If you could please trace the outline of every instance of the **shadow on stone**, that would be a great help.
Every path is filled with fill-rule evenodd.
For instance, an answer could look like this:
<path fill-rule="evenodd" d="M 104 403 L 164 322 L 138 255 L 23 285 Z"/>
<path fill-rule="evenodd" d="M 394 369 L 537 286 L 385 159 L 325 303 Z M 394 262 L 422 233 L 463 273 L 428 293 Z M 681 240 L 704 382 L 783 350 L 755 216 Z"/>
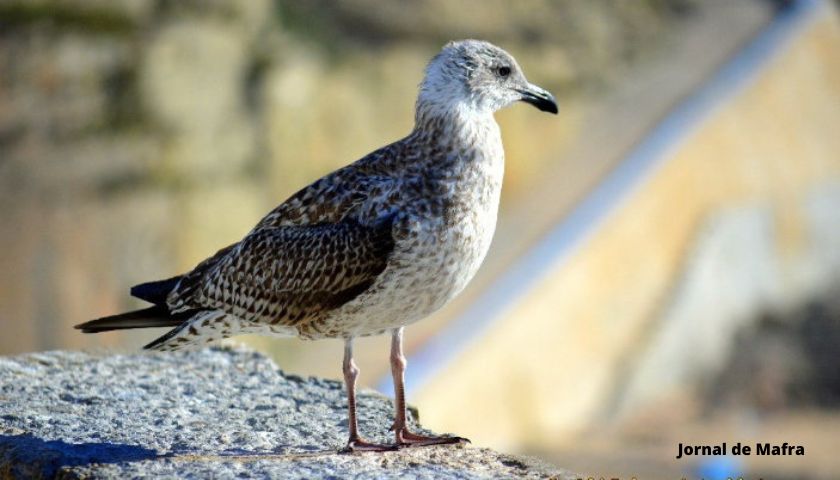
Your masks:
<path fill-rule="evenodd" d="M 46 441 L 29 434 L 19 435 L 0 435 L 0 460 L 18 470 L 11 478 L 22 478 L 30 471 L 46 478 L 52 477 L 63 467 L 71 467 L 92 464 L 107 464 L 165 458 L 170 455 L 161 455 L 153 450 L 134 445 L 107 442 L 74 444 L 59 440 Z"/>

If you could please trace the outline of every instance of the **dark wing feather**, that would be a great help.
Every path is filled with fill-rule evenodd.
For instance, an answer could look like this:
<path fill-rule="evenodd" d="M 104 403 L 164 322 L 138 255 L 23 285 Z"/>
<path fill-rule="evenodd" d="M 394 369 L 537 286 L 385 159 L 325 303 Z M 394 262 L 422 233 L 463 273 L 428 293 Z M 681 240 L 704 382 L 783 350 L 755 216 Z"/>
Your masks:
<path fill-rule="evenodd" d="M 166 301 L 169 293 L 176 287 L 181 278 L 179 275 L 168 279 L 157 281 L 148 282 L 133 286 L 130 291 L 130 294 L 135 297 L 160 306 L 166 305 Z"/>
<path fill-rule="evenodd" d="M 337 223 L 306 226 L 291 226 L 256 230 L 200 272 L 192 272 L 184 277 L 170 297 L 170 306 L 175 310 L 195 308 L 220 309 L 245 320 L 288 326 L 299 326 L 317 318 L 353 299 L 371 286 L 376 278 L 385 268 L 394 243 L 391 232 L 392 222 L 391 217 L 373 226 L 364 226 L 349 220 Z"/>
<path fill-rule="evenodd" d="M 182 313 L 172 317 L 164 306 L 156 305 L 144 309 L 127 312 L 120 314 L 99 318 L 77 325 L 74 327 L 83 331 L 83 333 L 96 333 L 113 330 L 158 327 L 176 326 L 183 322 L 186 318 Z"/>
<path fill-rule="evenodd" d="M 189 305 L 185 307 L 185 302 L 189 301 L 196 293 L 196 289 L 203 285 L 203 279 L 207 277 L 209 273 L 213 271 L 230 255 L 232 251 L 238 247 L 241 242 L 226 246 L 219 250 L 212 256 L 204 260 L 200 263 L 191 271 L 181 276 L 178 282 L 168 294 L 166 301 L 170 311 L 177 312 L 189 309 Z"/>

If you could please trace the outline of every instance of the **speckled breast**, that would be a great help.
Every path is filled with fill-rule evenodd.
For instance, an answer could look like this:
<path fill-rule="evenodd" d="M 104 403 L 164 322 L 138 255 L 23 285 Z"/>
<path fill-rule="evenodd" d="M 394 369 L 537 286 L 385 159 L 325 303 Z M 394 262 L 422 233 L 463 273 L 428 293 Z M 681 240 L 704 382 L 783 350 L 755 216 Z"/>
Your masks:
<path fill-rule="evenodd" d="M 447 226 L 440 222 L 417 222 L 406 236 L 399 240 L 386 269 L 368 291 L 335 312 L 328 321 L 331 327 L 325 336 L 358 336 L 378 334 L 387 330 L 413 323 L 436 311 L 457 295 L 473 277 L 481 264 L 489 246 L 495 226 L 495 213 L 491 215 L 471 215 L 471 220 Z"/>
<path fill-rule="evenodd" d="M 458 186 L 457 194 L 435 199 L 445 206 L 441 209 L 422 204 L 405 206 L 399 225 L 395 225 L 395 249 L 390 258 L 387 267 L 369 290 L 334 312 L 325 323 L 329 331 L 325 336 L 359 336 L 376 334 L 420 320 L 443 306 L 462 291 L 478 270 L 489 248 L 495 228 L 501 185 L 502 166 L 490 164 L 496 171 L 475 173 L 475 177 Z"/>

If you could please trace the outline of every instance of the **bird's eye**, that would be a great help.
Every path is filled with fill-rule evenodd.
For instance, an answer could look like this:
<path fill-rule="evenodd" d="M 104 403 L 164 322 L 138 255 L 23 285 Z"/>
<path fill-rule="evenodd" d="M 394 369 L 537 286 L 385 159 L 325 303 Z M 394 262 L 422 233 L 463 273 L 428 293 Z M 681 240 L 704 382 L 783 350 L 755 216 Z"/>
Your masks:
<path fill-rule="evenodd" d="M 504 66 L 497 68 L 497 74 L 501 77 L 507 77 L 510 75 L 511 71 L 510 67 Z"/>

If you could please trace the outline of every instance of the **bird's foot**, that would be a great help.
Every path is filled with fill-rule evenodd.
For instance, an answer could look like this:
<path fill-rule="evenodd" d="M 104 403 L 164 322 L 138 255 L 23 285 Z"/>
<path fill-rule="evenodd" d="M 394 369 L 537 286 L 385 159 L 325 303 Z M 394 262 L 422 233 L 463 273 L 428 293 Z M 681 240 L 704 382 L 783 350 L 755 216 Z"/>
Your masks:
<path fill-rule="evenodd" d="M 401 446 L 414 447 L 463 443 L 471 443 L 470 440 L 462 437 L 452 436 L 441 436 L 437 437 L 433 436 L 427 436 L 413 433 L 403 427 L 396 435 L 397 444 Z"/>
<path fill-rule="evenodd" d="M 341 453 L 370 452 L 379 452 L 394 451 L 399 449 L 401 445 L 395 445 L 381 444 L 370 442 L 361 438 L 356 438 L 348 441 L 347 445 L 341 451 Z"/>

